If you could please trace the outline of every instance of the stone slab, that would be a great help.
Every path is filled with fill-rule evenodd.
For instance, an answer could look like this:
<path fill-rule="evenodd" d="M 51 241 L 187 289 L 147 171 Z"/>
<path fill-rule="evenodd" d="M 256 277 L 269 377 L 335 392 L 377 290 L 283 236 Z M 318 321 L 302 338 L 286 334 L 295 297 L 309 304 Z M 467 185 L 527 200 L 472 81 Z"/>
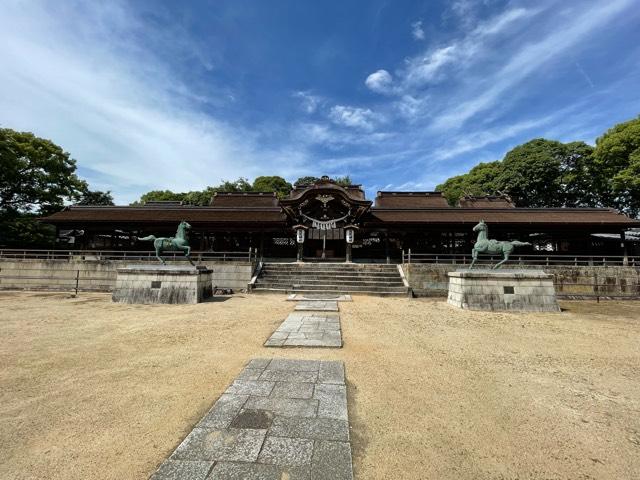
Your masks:
<path fill-rule="evenodd" d="M 314 311 L 331 312 L 335 312 L 339 311 L 338 302 L 336 301 L 322 301 L 316 300 L 312 301 L 307 300 L 298 302 L 294 309 L 297 311 Z"/>
<path fill-rule="evenodd" d="M 351 295 L 345 294 L 336 295 L 326 294 L 291 294 L 287 296 L 287 301 L 335 301 L 339 302 L 344 301 L 350 302 L 352 299 Z"/>
<path fill-rule="evenodd" d="M 343 362 L 337 361 L 278 359 L 254 359 L 248 363 L 232 384 L 200 422 L 152 476 L 152 480 L 256 479 L 269 480 L 353 479 L 345 381 Z M 251 391 L 266 395 L 231 393 L 237 391 Z M 265 380 L 261 378 L 287 378 L 287 380 Z"/>
<path fill-rule="evenodd" d="M 267 347 L 310 347 L 333 348 L 341 348 L 343 344 L 342 339 L 339 316 L 328 315 L 324 316 L 320 313 L 304 314 L 298 312 L 294 312 L 287 317 L 264 344 Z"/>
<path fill-rule="evenodd" d="M 205 480 L 215 462 L 205 461 L 193 461 L 171 460 L 166 460 L 161 466 L 150 478 L 150 480 Z"/>

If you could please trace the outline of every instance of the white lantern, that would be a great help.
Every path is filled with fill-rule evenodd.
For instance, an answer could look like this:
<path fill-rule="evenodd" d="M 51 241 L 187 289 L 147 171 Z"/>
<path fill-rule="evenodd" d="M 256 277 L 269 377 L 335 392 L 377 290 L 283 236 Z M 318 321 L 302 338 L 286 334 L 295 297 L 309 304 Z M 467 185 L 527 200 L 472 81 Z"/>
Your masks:
<path fill-rule="evenodd" d="M 301 244 L 304 243 L 305 239 L 305 230 L 302 228 L 300 228 L 296 230 L 296 237 L 297 243 Z"/>
<path fill-rule="evenodd" d="M 354 230 L 350 228 L 345 230 L 345 239 L 347 243 L 352 244 L 354 241 Z"/>

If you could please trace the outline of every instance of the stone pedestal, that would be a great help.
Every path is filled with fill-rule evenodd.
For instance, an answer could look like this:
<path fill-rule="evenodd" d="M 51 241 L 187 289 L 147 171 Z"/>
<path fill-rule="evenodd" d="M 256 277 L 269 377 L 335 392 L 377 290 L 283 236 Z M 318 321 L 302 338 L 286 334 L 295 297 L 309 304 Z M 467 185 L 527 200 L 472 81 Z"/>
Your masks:
<path fill-rule="evenodd" d="M 136 304 L 196 304 L 212 296 L 212 270 L 201 266 L 196 267 L 188 265 L 154 265 L 130 265 L 125 267 L 117 268 L 116 284 L 112 296 L 113 302 Z"/>
<path fill-rule="evenodd" d="M 449 278 L 448 303 L 463 309 L 495 311 L 559 312 L 553 281 L 553 275 L 545 273 L 541 270 L 506 270 L 461 270 L 448 273 Z"/>

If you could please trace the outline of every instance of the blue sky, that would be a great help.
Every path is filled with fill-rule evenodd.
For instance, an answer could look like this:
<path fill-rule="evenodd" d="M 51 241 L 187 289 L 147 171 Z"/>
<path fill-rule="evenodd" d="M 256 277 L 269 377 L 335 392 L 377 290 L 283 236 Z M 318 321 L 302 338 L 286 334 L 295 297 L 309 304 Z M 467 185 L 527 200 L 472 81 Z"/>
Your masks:
<path fill-rule="evenodd" d="M 370 197 L 378 190 L 429 190 L 450 176 L 464 172 L 478 162 L 499 159 L 513 146 L 536 137 L 593 142 L 606 128 L 640 114 L 640 10 L 637 0 L 519 2 L 494 0 L 437 2 L 385 1 L 147 1 L 4 1 L 0 17 L 0 125 L 50 138 L 77 159 L 80 173 L 96 189 L 112 190 L 118 203 L 128 203 L 150 189 L 194 190 L 240 176 L 281 175 L 291 181 L 303 175 L 347 175 L 365 186 Z"/>

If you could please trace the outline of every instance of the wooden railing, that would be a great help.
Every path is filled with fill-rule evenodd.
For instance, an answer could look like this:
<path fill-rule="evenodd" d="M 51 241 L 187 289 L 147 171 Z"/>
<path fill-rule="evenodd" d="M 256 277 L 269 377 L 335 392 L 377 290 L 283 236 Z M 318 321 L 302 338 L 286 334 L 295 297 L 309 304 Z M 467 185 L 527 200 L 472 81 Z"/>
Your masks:
<path fill-rule="evenodd" d="M 534 254 L 536 255 L 511 255 L 507 264 L 511 266 L 520 265 L 553 266 L 625 266 L 640 267 L 640 256 L 588 255 Z M 402 263 L 454 264 L 469 265 L 473 257 L 469 254 L 449 254 L 415 253 L 410 250 L 403 250 L 402 257 Z M 503 257 L 496 255 L 480 255 L 476 263 L 479 266 L 498 263 Z"/>
<path fill-rule="evenodd" d="M 48 250 L 26 249 L 0 249 L 0 259 L 14 259 L 67 260 L 92 260 L 96 261 L 113 260 L 138 261 L 157 261 L 154 251 L 148 251 L 72 250 Z M 250 248 L 244 251 L 191 251 L 191 257 L 194 262 L 207 261 L 232 261 L 255 262 L 257 257 L 257 249 Z M 177 261 L 185 259 L 183 251 L 167 251 L 162 253 L 163 258 L 170 261 Z"/>

